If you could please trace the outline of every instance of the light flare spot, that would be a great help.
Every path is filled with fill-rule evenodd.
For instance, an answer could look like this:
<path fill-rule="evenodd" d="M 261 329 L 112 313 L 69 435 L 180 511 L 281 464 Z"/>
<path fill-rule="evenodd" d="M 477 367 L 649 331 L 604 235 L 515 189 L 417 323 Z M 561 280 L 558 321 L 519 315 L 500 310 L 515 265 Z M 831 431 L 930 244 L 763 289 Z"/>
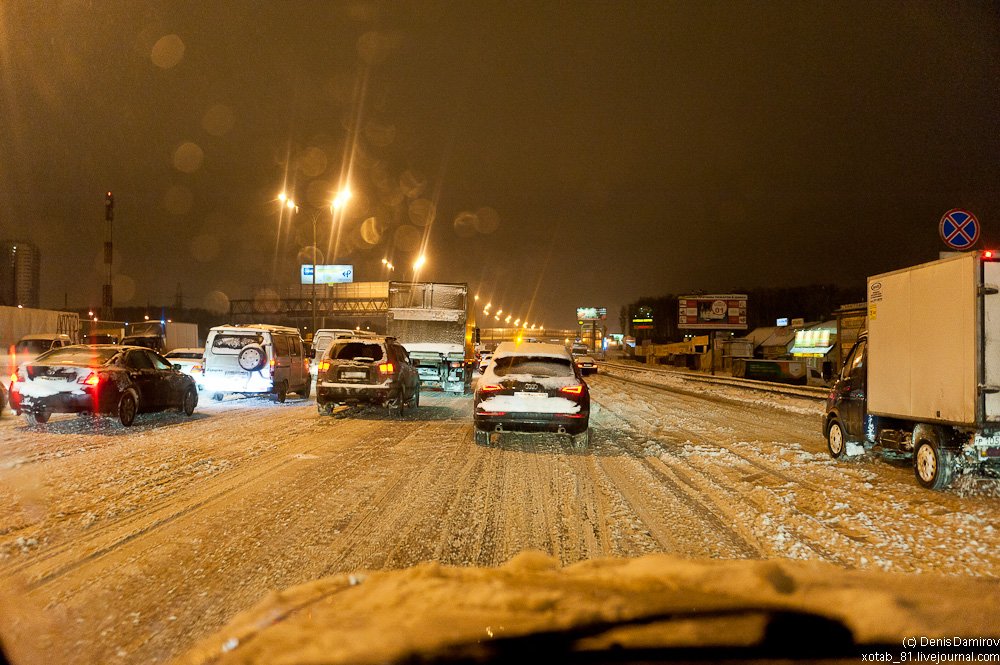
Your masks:
<path fill-rule="evenodd" d="M 201 124 L 203 129 L 211 135 L 219 137 L 224 136 L 232 130 L 235 120 L 233 112 L 228 106 L 221 104 L 215 104 L 206 111 L 202 118 Z"/>
<path fill-rule="evenodd" d="M 176 148 L 173 154 L 173 164 L 176 169 L 185 173 L 192 173 L 196 171 L 201 167 L 204 157 L 203 150 L 196 143 L 188 141 L 183 143 Z"/>
<path fill-rule="evenodd" d="M 459 237 L 468 238 L 474 237 L 477 232 L 478 219 L 476 215 L 469 211 L 462 211 L 456 217 L 453 224 L 456 233 Z"/>
<path fill-rule="evenodd" d="M 412 252 L 418 250 L 422 239 L 422 235 L 419 229 L 410 225 L 402 225 L 395 230 L 394 237 L 394 244 L 397 250 L 404 252 Z"/>
<path fill-rule="evenodd" d="M 154 64 L 164 70 L 173 68 L 180 63 L 184 56 L 185 50 L 185 45 L 182 39 L 176 34 L 170 34 L 162 37 L 156 42 L 151 51 L 151 59 Z"/>
<path fill-rule="evenodd" d="M 430 225 L 434 221 L 436 214 L 436 209 L 433 202 L 424 198 L 419 198 L 412 201 L 409 206 L 409 219 L 412 224 L 422 227 Z"/>

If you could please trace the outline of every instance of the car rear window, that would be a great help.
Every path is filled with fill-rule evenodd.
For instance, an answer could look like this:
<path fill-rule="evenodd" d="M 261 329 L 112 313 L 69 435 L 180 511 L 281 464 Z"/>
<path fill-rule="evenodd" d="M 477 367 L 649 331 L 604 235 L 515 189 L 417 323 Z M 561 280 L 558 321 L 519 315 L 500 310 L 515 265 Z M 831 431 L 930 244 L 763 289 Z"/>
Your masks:
<path fill-rule="evenodd" d="M 201 353 L 191 352 L 170 352 L 164 357 L 171 359 L 201 359 L 202 357 Z"/>
<path fill-rule="evenodd" d="M 329 353 L 330 360 L 350 360 L 374 362 L 383 359 L 385 354 L 382 345 L 377 343 L 355 342 L 341 342 L 332 346 Z"/>
<path fill-rule="evenodd" d="M 505 356 L 496 359 L 493 371 L 497 376 L 524 374 L 529 374 L 536 377 L 566 377 L 575 376 L 571 361 L 567 358 L 524 356 Z"/>
<path fill-rule="evenodd" d="M 215 350 L 231 350 L 238 351 L 251 344 L 263 344 L 263 336 L 258 334 L 231 333 L 216 334 L 211 347 Z"/>
<path fill-rule="evenodd" d="M 35 362 L 39 363 L 62 364 L 77 364 L 94 366 L 106 364 L 119 353 L 119 349 L 115 347 L 66 347 L 52 350 L 40 356 Z"/>
<path fill-rule="evenodd" d="M 51 345 L 50 340 L 24 340 L 17 342 L 15 348 L 15 354 L 39 354 L 49 349 Z"/>

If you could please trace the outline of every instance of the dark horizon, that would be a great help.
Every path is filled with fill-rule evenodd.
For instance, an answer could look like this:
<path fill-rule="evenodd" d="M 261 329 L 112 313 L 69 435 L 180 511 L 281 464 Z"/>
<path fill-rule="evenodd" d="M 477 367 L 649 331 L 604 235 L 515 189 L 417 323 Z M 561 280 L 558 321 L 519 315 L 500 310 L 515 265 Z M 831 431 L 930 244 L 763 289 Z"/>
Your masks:
<path fill-rule="evenodd" d="M 329 212 L 318 212 L 318 245 L 327 262 L 352 263 L 358 281 L 409 278 L 407 267 L 425 246 L 424 281 L 468 282 L 486 300 L 547 327 L 571 327 L 576 306 L 606 306 L 613 329 L 622 304 L 669 293 L 815 284 L 860 287 L 866 276 L 934 259 L 942 249 L 937 220 L 950 208 L 972 209 L 984 227 L 979 247 L 998 247 L 1000 124 L 1000 22 L 995 4 L 601 3 L 512 5 L 496 2 L 329 3 L 289 2 L 268 6 L 218 1 L 109 6 L 58 2 L 10 2 L 0 8 L 4 161 L 0 161 L 0 236 L 33 241 L 42 254 L 42 307 L 99 307 L 105 191 L 115 193 L 116 306 L 172 302 L 179 284 L 193 306 L 212 307 L 272 282 L 295 284 L 297 265 L 311 258 L 311 217 L 344 182 L 355 192 L 331 239 Z M 275 197 L 287 187 L 302 207 L 291 223 Z M 400 269 L 387 276 L 380 259 L 389 257 Z"/>

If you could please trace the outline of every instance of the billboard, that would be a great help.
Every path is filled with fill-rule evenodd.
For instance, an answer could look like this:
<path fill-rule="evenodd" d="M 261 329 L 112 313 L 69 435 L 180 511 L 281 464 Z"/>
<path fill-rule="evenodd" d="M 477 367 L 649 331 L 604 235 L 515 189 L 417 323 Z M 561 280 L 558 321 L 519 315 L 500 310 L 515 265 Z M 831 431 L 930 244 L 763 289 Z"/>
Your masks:
<path fill-rule="evenodd" d="M 679 308 L 678 328 L 683 329 L 718 330 L 747 330 L 746 306 L 748 297 L 744 294 L 722 294 L 716 295 L 682 296 L 678 298 Z"/>
<path fill-rule="evenodd" d="M 578 322 L 589 321 L 602 321 L 607 319 L 607 309 L 604 307 L 577 307 L 577 318 Z"/>
<path fill-rule="evenodd" d="M 315 265 L 316 277 L 315 281 L 316 285 L 323 284 L 349 283 L 353 282 L 353 265 Z M 305 264 L 301 266 L 301 284 L 310 286 L 313 282 L 313 264 Z"/>

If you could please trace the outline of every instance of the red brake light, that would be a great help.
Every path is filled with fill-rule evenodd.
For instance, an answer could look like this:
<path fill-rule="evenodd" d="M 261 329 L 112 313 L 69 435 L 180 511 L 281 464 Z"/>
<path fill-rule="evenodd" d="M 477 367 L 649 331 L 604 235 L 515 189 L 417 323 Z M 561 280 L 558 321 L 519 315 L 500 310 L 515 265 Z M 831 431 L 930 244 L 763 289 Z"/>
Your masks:
<path fill-rule="evenodd" d="M 330 366 L 330 362 L 325 360 L 324 360 L 319 363 L 318 367 L 319 371 L 325 371 L 329 370 Z"/>
<path fill-rule="evenodd" d="M 560 392 L 573 395 L 578 395 L 582 394 L 583 390 L 583 384 L 577 384 L 576 385 L 566 386 L 560 389 Z"/>
<path fill-rule="evenodd" d="M 394 365 L 391 363 L 381 363 L 378 367 L 380 373 L 385 374 L 391 374 L 394 370 Z"/>
<path fill-rule="evenodd" d="M 496 384 L 491 384 L 483 386 L 479 388 L 480 392 L 484 393 L 488 393 L 501 391 L 504 389 L 503 386 Z"/>

